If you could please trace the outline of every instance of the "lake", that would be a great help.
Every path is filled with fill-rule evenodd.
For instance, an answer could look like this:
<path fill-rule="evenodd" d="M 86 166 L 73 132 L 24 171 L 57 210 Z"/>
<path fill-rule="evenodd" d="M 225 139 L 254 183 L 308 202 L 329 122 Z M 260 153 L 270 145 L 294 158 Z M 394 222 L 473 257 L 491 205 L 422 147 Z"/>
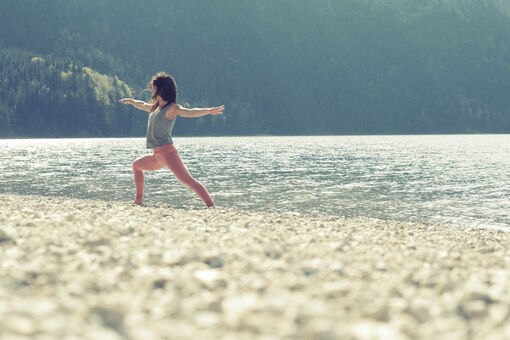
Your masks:
<path fill-rule="evenodd" d="M 191 174 L 206 187 L 218 206 L 254 211 L 330 215 L 352 217 L 366 217 L 387 220 L 503 228 L 510 227 L 510 135 L 418 135 L 411 136 L 244 137 L 174 138 L 174 142 Z M 133 160 L 150 153 L 143 138 L 106 139 L 28 139 L 0 140 L 0 193 L 51 195 L 130 202 L 135 198 L 131 166 Z M 146 174 L 145 203 L 162 203 L 181 208 L 202 207 L 203 203 L 192 191 L 180 183 L 169 170 L 164 169 Z"/>

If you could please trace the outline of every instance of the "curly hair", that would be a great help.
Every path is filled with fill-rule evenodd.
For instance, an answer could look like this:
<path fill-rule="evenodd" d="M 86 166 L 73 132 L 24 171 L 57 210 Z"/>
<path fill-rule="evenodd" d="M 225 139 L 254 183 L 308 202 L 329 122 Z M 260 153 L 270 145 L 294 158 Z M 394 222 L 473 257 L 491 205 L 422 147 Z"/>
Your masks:
<path fill-rule="evenodd" d="M 166 73 L 160 72 L 155 75 L 151 80 L 148 85 L 149 89 L 157 88 L 152 98 L 154 100 L 158 94 L 161 98 L 170 103 L 176 103 L 177 99 L 177 85 L 173 77 Z M 153 111 L 157 109 L 160 103 L 155 102 L 153 107 Z"/>

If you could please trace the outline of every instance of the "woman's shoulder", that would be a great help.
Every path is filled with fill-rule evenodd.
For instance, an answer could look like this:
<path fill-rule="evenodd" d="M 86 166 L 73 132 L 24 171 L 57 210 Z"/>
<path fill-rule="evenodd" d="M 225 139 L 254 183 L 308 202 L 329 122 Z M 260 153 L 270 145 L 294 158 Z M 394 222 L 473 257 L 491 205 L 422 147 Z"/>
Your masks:
<path fill-rule="evenodd" d="M 179 104 L 175 103 L 169 103 L 171 104 L 167 104 L 163 111 L 164 111 L 166 115 L 166 113 L 171 113 L 176 111 L 180 109 L 181 107 Z"/>
<path fill-rule="evenodd" d="M 180 106 L 179 104 L 175 103 L 169 103 L 168 105 L 167 103 L 165 110 L 172 110 L 172 109 L 174 110 L 179 108 Z"/>
<path fill-rule="evenodd" d="M 167 118 L 171 120 L 175 119 L 176 116 L 178 111 L 181 107 L 180 105 L 175 103 L 171 103 L 165 107 L 164 113 L 166 117 Z"/>

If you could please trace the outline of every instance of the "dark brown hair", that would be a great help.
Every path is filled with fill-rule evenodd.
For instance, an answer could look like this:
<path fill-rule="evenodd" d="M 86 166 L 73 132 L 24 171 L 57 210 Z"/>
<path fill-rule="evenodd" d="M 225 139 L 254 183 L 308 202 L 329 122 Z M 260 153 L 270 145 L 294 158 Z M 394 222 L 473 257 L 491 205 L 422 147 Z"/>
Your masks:
<path fill-rule="evenodd" d="M 161 72 L 155 75 L 151 80 L 148 85 L 151 91 L 155 86 L 156 91 L 152 99 L 155 100 L 157 95 L 161 96 L 161 98 L 170 103 L 176 103 L 177 99 L 177 85 L 174 79 L 168 74 Z M 156 102 L 153 106 L 153 111 L 157 109 L 160 103 Z"/>

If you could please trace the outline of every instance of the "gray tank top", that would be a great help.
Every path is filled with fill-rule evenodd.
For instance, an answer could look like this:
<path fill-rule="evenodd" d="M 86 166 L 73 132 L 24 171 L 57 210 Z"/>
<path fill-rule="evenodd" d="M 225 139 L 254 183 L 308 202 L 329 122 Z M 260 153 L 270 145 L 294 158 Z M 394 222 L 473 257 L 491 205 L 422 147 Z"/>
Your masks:
<path fill-rule="evenodd" d="M 170 103 L 169 103 L 157 111 L 150 112 L 148 119 L 146 145 L 147 148 L 154 148 L 162 146 L 169 144 L 173 144 L 171 135 L 174 124 L 176 119 L 170 120 L 165 116 L 165 110 Z"/>

